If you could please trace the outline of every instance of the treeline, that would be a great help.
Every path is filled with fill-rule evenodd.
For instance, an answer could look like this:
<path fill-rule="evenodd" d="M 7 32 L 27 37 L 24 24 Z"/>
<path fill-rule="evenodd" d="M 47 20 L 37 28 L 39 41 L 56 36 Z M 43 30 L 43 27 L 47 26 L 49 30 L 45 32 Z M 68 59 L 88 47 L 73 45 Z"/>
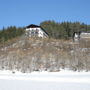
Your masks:
<path fill-rule="evenodd" d="M 11 27 L 4 28 L 1 30 L 0 31 L 0 43 L 4 42 L 11 39 L 21 35 L 24 33 L 24 29 L 22 28 L 18 28 L 15 26 L 9 26 Z"/>
<path fill-rule="evenodd" d="M 54 21 L 44 21 L 43 23 L 42 21 L 40 25 L 46 30 L 50 37 L 58 39 L 64 38 L 62 39 L 68 39 L 72 37 L 74 32 L 83 31 L 90 31 L 90 25 L 85 24 L 83 23 L 77 22 L 71 23 L 73 22 L 66 22 L 58 23 Z"/>
<path fill-rule="evenodd" d="M 83 31 L 90 31 L 90 25 L 84 24 L 85 23 L 75 22 L 71 23 L 73 22 L 64 22 L 58 23 L 54 21 L 43 21 L 45 22 L 41 22 L 40 25 L 40 26 L 44 28 L 49 35 L 50 38 L 61 39 L 70 39 L 73 35 L 74 32 Z M 18 36 L 21 36 L 23 33 L 24 35 L 25 29 L 21 27 L 19 28 L 18 28 L 15 26 L 9 26 L 11 27 L 4 28 L 1 30 L 0 31 L 0 43 L 1 43 L 5 41 L 9 40 Z"/>

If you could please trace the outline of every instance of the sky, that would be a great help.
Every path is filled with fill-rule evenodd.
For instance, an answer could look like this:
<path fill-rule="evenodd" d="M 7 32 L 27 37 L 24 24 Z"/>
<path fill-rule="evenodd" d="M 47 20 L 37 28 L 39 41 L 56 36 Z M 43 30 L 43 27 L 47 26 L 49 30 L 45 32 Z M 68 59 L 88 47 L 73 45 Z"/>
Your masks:
<path fill-rule="evenodd" d="M 57 22 L 61 22 L 68 21 L 74 22 L 78 21 L 82 23 L 89 24 L 90 24 L 90 0 L 0 0 L 0 29 L 4 28 L 2 27 L 15 26 L 20 27 L 24 27 L 31 24 L 35 24 L 39 25 L 42 22 L 48 20 L 53 20 Z"/>

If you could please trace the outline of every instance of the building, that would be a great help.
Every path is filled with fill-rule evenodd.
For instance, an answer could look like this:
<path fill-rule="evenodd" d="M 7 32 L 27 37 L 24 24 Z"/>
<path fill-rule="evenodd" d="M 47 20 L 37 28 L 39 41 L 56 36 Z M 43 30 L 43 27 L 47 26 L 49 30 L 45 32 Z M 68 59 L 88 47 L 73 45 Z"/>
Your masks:
<path fill-rule="evenodd" d="M 27 25 L 25 29 L 26 33 L 25 31 L 26 36 L 31 37 L 40 37 L 44 38 L 48 37 L 48 33 L 40 26 L 32 24 L 28 26 Z"/>
<path fill-rule="evenodd" d="M 80 32 L 74 32 L 73 35 L 73 40 L 75 41 L 79 41 L 80 37 Z"/>
<path fill-rule="evenodd" d="M 74 32 L 73 37 L 74 41 L 84 40 L 88 39 L 89 41 L 90 37 L 90 31 L 82 31 L 80 32 Z"/>

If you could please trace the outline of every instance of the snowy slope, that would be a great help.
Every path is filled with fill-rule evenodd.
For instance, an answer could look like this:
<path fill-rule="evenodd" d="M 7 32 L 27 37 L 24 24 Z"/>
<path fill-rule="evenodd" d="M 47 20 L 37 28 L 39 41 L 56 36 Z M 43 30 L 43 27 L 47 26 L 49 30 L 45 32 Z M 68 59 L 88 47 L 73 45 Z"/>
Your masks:
<path fill-rule="evenodd" d="M 27 73 L 25 74 L 19 73 L 21 72 L 15 72 L 17 73 L 13 74 L 9 71 L 8 72 L 6 71 L 0 71 L 0 90 L 90 90 L 90 72 L 78 72 L 64 71 L 64 70 L 60 72 L 35 72 L 28 74 Z"/>

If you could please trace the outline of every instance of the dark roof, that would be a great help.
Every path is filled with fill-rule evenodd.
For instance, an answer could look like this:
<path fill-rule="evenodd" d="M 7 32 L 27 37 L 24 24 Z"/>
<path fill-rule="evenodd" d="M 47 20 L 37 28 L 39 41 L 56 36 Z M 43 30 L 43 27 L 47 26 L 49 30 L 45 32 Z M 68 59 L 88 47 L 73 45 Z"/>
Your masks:
<path fill-rule="evenodd" d="M 35 28 L 39 27 L 40 29 L 40 26 L 32 24 L 25 27 L 28 28 Z"/>
<path fill-rule="evenodd" d="M 46 31 L 45 29 L 44 29 L 40 26 L 41 29 L 49 36 L 49 35 Z"/>

